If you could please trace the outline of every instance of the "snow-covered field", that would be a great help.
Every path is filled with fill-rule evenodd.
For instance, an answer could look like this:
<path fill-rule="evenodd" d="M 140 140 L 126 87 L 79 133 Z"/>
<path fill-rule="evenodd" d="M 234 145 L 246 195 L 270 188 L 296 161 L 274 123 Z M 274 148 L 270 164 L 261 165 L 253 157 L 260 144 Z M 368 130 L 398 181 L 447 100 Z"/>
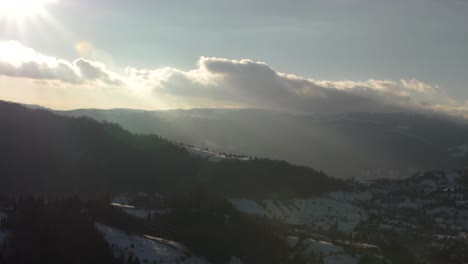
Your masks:
<path fill-rule="evenodd" d="M 96 223 L 96 227 L 103 235 L 105 239 L 111 246 L 114 250 L 116 256 L 120 256 L 122 250 L 127 257 L 130 253 L 139 258 L 140 263 L 172 263 L 195 264 L 202 264 L 209 263 L 203 258 L 194 256 L 185 246 L 177 242 L 166 240 L 159 238 L 147 236 L 142 236 L 134 234 L 128 234 L 118 229 L 107 226 L 102 224 Z"/>
<path fill-rule="evenodd" d="M 455 231 L 459 232 L 468 230 L 468 200 L 464 191 L 463 178 L 463 171 L 432 171 L 425 173 L 420 173 L 406 180 L 400 182 L 398 187 L 390 189 L 387 185 L 378 187 L 392 192 L 397 195 L 389 199 L 385 196 L 375 195 L 380 197 L 372 202 L 382 209 L 412 209 L 424 214 L 439 227 L 446 230 Z M 406 230 L 415 230 L 419 225 L 414 218 L 411 220 L 398 218 L 398 214 L 389 214 L 385 220 L 379 225 L 379 229 L 383 231 L 393 230 L 403 232 Z"/>
<path fill-rule="evenodd" d="M 349 233 L 353 231 L 357 224 L 363 221 L 367 220 L 368 215 L 364 210 L 355 205 L 355 201 L 371 199 L 371 195 L 367 193 L 334 192 L 317 197 L 306 199 L 296 199 L 292 200 L 287 203 L 279 201 L 267 200 L 258 202 L 253 200 L 245 199 L 230 199 L 231 203 L 239 210 L 249 214 L 264 215 L 273 218 L 279 218 L 290 224 L 307 225 L 326 230 L 330 229 L 337 223 L 338 230 Z"/>

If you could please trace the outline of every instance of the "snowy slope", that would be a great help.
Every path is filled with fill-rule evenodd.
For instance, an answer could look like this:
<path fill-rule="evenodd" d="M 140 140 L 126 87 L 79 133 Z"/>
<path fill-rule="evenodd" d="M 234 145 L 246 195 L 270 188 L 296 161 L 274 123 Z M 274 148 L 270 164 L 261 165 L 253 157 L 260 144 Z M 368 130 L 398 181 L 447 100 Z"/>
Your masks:
<path fill-rule="evenodd" d="M 333 192 L 317 197 L 306 199 L 295 199 L 286 203 L 279 201 L 267 200 L 259 202 L 253 200 L 243 199 L 230 199 L 231 203 L 238 209 L 246 213 L 260 215 L 265 215 L 272 218 L 279 218 L 290 224 L 307 225 L 323 229 L 330 229 L 336 223 L 338 223 L 338 229 L 347 233 L 352 232 L 358 223 L 367 219 L 367 213 L 353 203 L 356 201 L 370 199 L 370 193 Z"/>
<path fill-rule="evenodd" d="M 120 230 L 102 224 L 96 223 L 96 227 L 103 235 L 105 239 L 113 248 L 116 256 L 120 256 L 122 250 L 127 257 L 131 252 L 137 257 L 138 257 L 141 263 L 172 263 L 195 264 L 201 264 L 210 263 L 202 258 L 194 256 L 191 253 L 186 247 L 179 243 L 150 236 L 141 236 L 134 234 L 127 234 Z"/>

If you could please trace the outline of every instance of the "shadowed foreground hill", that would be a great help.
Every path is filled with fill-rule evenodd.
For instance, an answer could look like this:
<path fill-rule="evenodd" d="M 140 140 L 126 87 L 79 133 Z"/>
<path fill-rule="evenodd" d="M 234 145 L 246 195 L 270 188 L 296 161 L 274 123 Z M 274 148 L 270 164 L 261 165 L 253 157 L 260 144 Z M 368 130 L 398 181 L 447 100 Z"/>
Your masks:
<path fill-rule="evenodd" d="M 155 135 L 133 135 L 116 124 L 100 123 L 88 118 L 75 118 L 60 116 L 45 110 L 27 108 L 14 103 L 0 102 L 0 182 L 0 192 L 22 192 L 60 194 L 74 193 L 92 195 L 98 193 L 124 191 L 158 191 L 163 193 L 196 189 L 207 189 L 224 195 L 256 197 L 268 197 L 280 195 L 308 196 L 327 191 L 342 189 L 346 187 L 344 183 L 309 168 L 290 165 L 286 162 L 258 159 L 246 161 L 226 160 L 219 163 L 211 163 L 203 159 L 190 157 L 186 150 Z"/>

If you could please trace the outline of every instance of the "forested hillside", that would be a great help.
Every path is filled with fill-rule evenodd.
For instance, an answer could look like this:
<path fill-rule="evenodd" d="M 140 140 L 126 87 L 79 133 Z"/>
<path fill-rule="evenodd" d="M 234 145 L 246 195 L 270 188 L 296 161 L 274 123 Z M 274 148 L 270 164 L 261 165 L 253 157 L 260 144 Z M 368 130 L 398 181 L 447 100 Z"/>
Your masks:
<path fill-rule="evenodd" d="M 75 118 L 60 116 L 46 110 L 27 108 L 14 103 L 0 102 L 0 177 L 2 182 L 0 192 L 27 192 L 31 193 L 92 195 L 125 191 L 155 191 L 166 193 L 197 189 L 207 190 L 224 195 L 252 197 L 269 197 L 281 195 L 296 196 L 308 196 L 328 191 L 345 189 L 347 184 L 309 168 L 294 166 L 285 162 L 257 159 L 244 161 L 234 160 L 225 160 L 218 163 L 209 162 L 203 158 L 191 157 L 185 149 L 155 135 L 135 135 L 123 129 L 118 124 L 102 123 L 83 117 Z"/>
<path fill-rule="evenodd" d="M 134 133 L 154 133 L 169 139 L 222 152 L 265 157 L 282 160 L 326 171 L 335 177 L 364 179 L 409 177 L 418 171 L 437 169 L 448 169 L 461 167 L 468 162 L 468 126 L 465 122 L 445 116 L 411 112 L 379 113 L 370 112 L 335 114 L 291 114 L 268 109 L 206 109 L 151 111 L 120 109 L 103 110 L 97 109 L 81 109 L 69 111 L 56 111 L 66 116 L 88 116 L 97 120 L 117 122 Z"/>

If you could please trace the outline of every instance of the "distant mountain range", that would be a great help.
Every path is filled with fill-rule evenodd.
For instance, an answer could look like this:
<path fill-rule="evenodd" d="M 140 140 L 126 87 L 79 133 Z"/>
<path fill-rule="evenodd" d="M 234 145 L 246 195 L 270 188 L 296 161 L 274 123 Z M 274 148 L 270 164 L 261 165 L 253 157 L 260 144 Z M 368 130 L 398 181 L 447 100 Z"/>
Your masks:
<path fill-rule="evenodd" d="M 325 171 L 333 176 L 345 178 L 353 177 L 364 180 L 383 177 L 392 178 L 407 177 L 424 170 L 461 168 L 468 164 L 468 125 L 461 121 L 441 116 L 412 113 L 353 113 L 338 115 L 297 115 L 261 109 L 207 109 L 152 111 L 121 109 L 108 110 L 88 109 L 69 111 L 55 111 L 60 114 L 70 116 L 87 116 L 100 121 L 116 122 L 132 132 L 146 134 L 156 134 L 167 139 L 219 152 L 286 160 L 293 163 L 308 166 Z"/>

